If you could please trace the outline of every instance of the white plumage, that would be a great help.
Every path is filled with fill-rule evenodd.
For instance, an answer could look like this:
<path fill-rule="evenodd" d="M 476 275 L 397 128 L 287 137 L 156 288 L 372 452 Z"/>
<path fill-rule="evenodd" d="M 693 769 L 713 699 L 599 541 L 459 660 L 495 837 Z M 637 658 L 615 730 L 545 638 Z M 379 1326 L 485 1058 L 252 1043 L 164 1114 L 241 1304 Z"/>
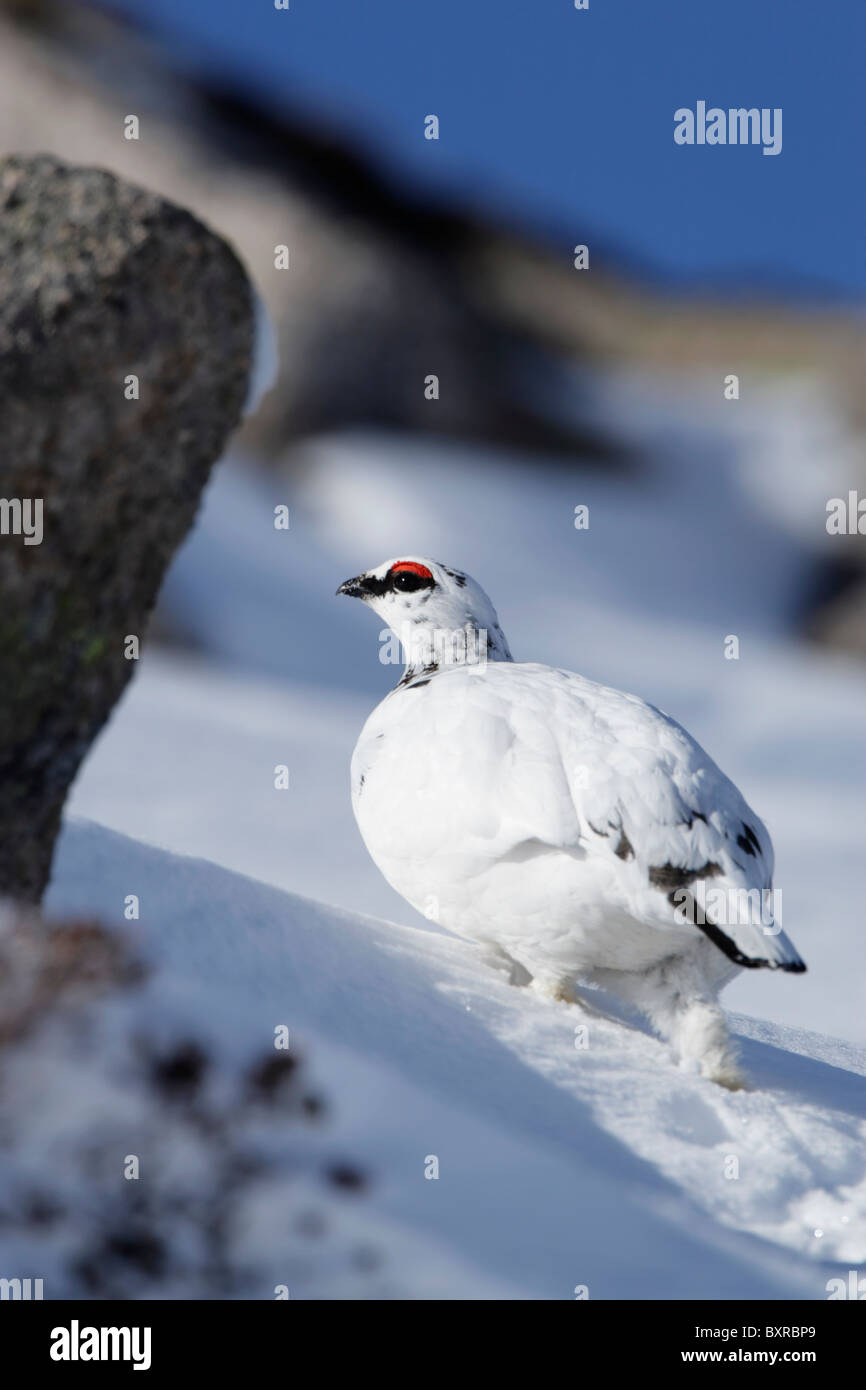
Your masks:
<path fill-rule="evenodd" d="M 425 558 L 386 561 L 339 590 L 363 598 L 404 640 L 408 666 L 401 682 L 372 713 L 359 737 L 352 764 L 352 803 L 367 849 L 389 883 L 422 913 L 454 932 L 488 943 L 511 962 L 513 981 L 573 1001 L 576 980 L 602 985 L 641 1008 L 679 1051 L 724 1085 L 741 1084 L 717 992 L 744 966 L 804 970 L 792 944 L 769 915 L 774 854 L 768 832 L 729 779 L 677 722 L 636 697 L 544 665 L 514 662 L 488 597 L 470 577 Z"/>

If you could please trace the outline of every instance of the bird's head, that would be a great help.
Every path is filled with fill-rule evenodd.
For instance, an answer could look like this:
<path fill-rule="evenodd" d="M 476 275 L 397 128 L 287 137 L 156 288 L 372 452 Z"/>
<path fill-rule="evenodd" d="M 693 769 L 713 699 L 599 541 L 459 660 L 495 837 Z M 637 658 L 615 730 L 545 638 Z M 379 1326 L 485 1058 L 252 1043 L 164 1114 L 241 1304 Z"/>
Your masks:
<path fill-rule="evenodd" d="M 403 680 L 413 679 L 417 674 L 451 664 L 465 664 L 477 660 L 511 660 L 511 655 L 495 611 L 484 590 L 467 574 L 426 557 L 409 556 L 389 560 L 343 583 L 336 593 L 362 599 L 400 639 L 404 649 L 407 670 Z"/>

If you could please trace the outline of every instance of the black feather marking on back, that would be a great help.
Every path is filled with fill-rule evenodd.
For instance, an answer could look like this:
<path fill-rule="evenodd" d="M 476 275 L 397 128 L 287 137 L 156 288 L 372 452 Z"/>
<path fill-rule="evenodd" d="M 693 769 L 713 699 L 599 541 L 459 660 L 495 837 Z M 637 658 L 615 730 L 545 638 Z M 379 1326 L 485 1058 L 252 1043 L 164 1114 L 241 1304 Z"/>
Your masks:
<path fill-rule="evenodd" d="M 430 677 L 438 672 L 439 666 L 435 663 L 418 670 L 407 668 L 402 677 L 394 689 L 419 687 L 428 683 Z M 423 676 L 427 678 L 421 681 L 417 678 Z"/>
<path fill-rule="evenodd" d="M 663 891 L 686 888 L 697 879 L 712 878 L 722 873 L 721 866 L 713 861 L 709 861 L 702 866 L 693 868 L 682 868 L 668 863 L 662 866 L 650 867 L 648 876 L 651 884 Z"/>
<path fill-rule="evenodd" d="M 455 571 L 440 563 L 440 567 L 460 588 L 465 587 L 467 580 L 467 576 L 461 572 Z"/>
<path fill-rule="evenodd" d="M 624 861 L 634 859 L 634 850 L 624 830 L 621 830 L 620 839 L 614 851 L 615 855 Z"/>

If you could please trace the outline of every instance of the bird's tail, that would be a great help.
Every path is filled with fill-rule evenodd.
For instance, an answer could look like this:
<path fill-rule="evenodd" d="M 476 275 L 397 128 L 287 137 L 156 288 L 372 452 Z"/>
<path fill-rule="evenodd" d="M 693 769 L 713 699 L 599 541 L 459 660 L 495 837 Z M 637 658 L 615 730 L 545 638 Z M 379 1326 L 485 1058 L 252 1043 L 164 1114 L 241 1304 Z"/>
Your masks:
<path fill-rule="evenodd" d="M 711 898 L 703 883 L 697 883 L 693 896 L 694 922 L 727 958 L 742 968 L 762 968 L 779 969 L 793 973 L 803 973 L 806 966 L 790 939 L 781 928 L 779 893 L 769 888 L 760 890 L 731 887 L 722 892 L 714 887 Z"/>

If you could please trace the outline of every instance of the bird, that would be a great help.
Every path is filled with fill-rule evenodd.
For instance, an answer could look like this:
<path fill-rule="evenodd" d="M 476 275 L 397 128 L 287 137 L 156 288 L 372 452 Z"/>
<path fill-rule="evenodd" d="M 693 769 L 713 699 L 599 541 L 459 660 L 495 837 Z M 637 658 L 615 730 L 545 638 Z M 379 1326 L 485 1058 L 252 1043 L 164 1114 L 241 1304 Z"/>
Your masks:
<path fill-rule="evenodd" d="M 643 1014 L 653 1031 L 672 1049 L 679 1066 L 735 1091 L 747 1084 L 718 994 L 743 968 L 803 973 L 806 966 L 779 923 L 773 884 L 774 851 L 768 831 L 732 782 L 681 724 L 641 698 L 548 665 L 514 660 L 491 600 L 470 575 L 428 557 L 393 558 L 344 582 L 336 593 L 360 599 L 399 638 L 405 667 L 397 683 L 370 715 L 359 736 L 351 764 L 351 805 L 366 849 L 389 884 L 417 911 L 452 933 L 482 944 L 513 983 L 576 1006 L 589 1004 L 580 987 L 602 990 Z"/>

